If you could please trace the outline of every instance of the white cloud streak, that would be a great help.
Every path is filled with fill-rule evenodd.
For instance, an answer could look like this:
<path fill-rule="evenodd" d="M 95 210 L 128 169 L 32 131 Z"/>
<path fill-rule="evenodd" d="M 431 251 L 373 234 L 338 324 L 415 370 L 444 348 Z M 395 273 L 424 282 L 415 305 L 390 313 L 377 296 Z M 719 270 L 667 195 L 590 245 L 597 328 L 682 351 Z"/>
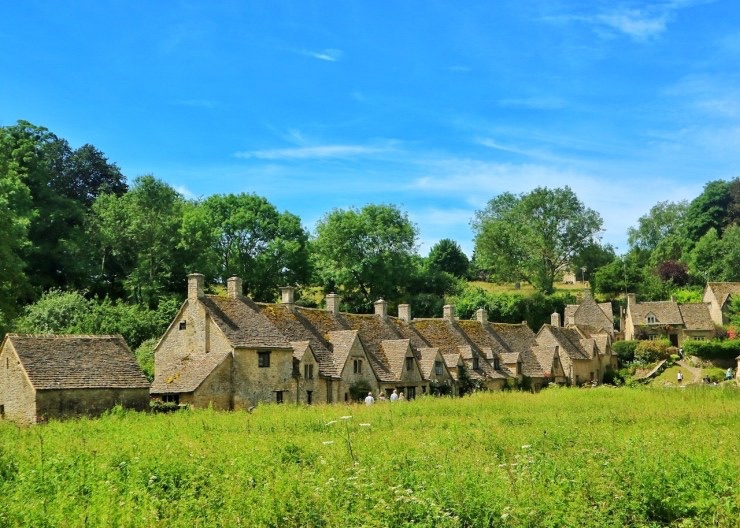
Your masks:
<path fill-rule="evenodd" d="M 235 153 L 235 157 L 243 159 L 276 160 L 294 160 L 317 159 L 344 158 L 371 156 L 389 151 L 391 149 L 384 147 L 378 147 L 359 145 L 346 145 L 338 144 L 336 145 L 328 145 L 275 149 L 247 151 L 243 151 Z"/>
<path fill-rule="evenodd" d="M 327 49 L 320 51 L 303 50 L 299 51 L 302 55 L 313 58 L 319 60 L 330 62 L 336 62 L 341 60 L 343 53 L 340 49 Z"/>

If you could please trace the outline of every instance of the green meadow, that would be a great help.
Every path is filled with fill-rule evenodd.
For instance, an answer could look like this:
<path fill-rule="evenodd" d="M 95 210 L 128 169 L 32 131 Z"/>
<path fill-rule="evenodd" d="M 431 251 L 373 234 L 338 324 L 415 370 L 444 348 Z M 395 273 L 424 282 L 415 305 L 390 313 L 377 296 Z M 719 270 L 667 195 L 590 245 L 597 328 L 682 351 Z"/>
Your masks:
<path fill-rule="evenodd" d="M 491 526 L 683 526 L 738 526 L 740 517 L 740 391 L 732 387 L 694 387 L 675 389 L 633 388 L 549 389 L 537 394 L 512 392 L 479 394 L 460 399 L 421 399 L 412 402 L 308 407 L 261 405 L 251 412 L 182 411 L 170 414 L 149 414 L 114 411 L 99 419 L 58 422 L 27 428 L 0 422 L 0 526 L 318 527 Z"/>

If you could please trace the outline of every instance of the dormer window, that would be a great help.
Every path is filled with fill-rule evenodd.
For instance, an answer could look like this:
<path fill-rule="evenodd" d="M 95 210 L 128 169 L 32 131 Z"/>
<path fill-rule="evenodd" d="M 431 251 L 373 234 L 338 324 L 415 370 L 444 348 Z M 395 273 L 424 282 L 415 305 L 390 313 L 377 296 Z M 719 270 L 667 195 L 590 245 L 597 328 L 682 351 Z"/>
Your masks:
<path fill-rule="evenodd" d="M 405 360 L 406 365 L 406 369 L 407 371 L 411 371 L 413 369 L 414 359 L 413 357 L 406 357 Z"/>
<path fill-rule="evenodd" d="M 657 323 L 657 319 L 655 315 L 651 314 L 649 314 L 646 318 L 647 325 L 648 324 L 655 324 Z"/>
<path fill-rule="evenodd" d="M 473 370 L 478 370 L 479 368 L 479 358 L 475 357 L 477 358 L 473 358 Z"/>
<path fill-rule="evenodd" d="M 493 363 L 493 368 L 496 370 L 500 370 L 501 366 L 500 365 L 500 360 L 498 357 L 494 356 Z"/>

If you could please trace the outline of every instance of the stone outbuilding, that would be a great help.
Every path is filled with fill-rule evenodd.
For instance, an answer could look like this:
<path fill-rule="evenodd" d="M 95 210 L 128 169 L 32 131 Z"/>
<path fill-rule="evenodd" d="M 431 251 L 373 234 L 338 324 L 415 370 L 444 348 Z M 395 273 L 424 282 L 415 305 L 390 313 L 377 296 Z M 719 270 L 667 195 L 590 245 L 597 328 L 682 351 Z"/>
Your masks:
<path fill-rule="evenodd" d="M 0 416 L 22 424 L 30 424 L 69 417 L 99 415 L 117 405 L 137 410 L 149 409 L 149 382 L 137 363 L 132 353 L 121 336 L 49 335 L 29 335 L 7 334 L 0 347 Z"/>

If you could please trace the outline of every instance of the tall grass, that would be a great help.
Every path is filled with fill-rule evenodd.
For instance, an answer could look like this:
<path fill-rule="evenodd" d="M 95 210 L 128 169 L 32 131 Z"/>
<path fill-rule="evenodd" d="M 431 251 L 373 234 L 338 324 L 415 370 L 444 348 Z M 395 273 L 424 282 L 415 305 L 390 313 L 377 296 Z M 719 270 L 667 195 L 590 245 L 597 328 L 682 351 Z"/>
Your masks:
<path fill-rule="evenodd" d="M 371 406 L 260 406 L 251 414 L 193 410 L 164 416 L 115 411 L 100 419 L 49 423 L 44 427 L 19 428 L 7 423 L 0 424 L 0 526 L 540 526 L 737 526 L 740 515 L 740 443 L 740 390 L 715 387 L 693 387 L 681 390 L 632 389 L 548 390 L 539 394 L 517 393 L 478 394 L 464 399 L 429 399 Z"/>

